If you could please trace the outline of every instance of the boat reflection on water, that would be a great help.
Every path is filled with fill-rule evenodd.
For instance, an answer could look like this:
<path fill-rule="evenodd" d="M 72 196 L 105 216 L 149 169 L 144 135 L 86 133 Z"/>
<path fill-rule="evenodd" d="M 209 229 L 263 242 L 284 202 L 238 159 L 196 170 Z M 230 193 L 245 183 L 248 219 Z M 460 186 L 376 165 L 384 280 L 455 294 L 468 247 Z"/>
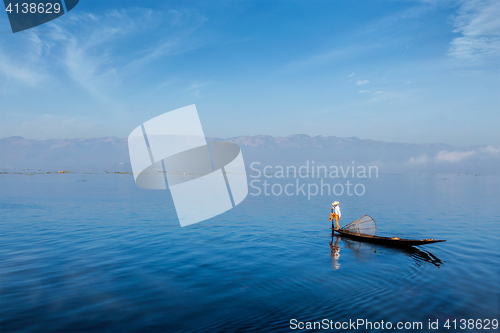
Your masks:
<path fill-rule="evenodd" d="M 439 268 L 444 262 L 427 250 L 421 250 L 413 246 L 400 248 L 401 247 L 388 247 L 381 245 L 356 241 L 349 238 L 334 234 L 332 234 L 332 239 L 330 242 L 331 255 L 334 268 L 337 269 L 340 267 L 339 258 L 340 254 L 339 239 L 342 240 L 343 247 L 352 250 L 356 258 L 361 260 L 369 258 L 362 253 L 378 252 L 376 251 L 383 252 L 379 249 L 386 249 L 391 251 L 402 252 L 414 260 L 417 266 L 421 266 L 426 263 L 429 263 Z M 365 251 L 359 251 L 363 248 L 366 250 L 371 249 L 371 251 L 363 252 Z"/>
<path fill-rule="evenodd" d="M 415 260 L 417 265 L 420 266 L 424 263 L 430 263 L 439 268 L 440 266 L 444 264 L 444 262 L 442 261 L 430 252 L 425 250 L 420 250 L 414 247 L 410 247 L 402 250 L 410 257 Z"/>

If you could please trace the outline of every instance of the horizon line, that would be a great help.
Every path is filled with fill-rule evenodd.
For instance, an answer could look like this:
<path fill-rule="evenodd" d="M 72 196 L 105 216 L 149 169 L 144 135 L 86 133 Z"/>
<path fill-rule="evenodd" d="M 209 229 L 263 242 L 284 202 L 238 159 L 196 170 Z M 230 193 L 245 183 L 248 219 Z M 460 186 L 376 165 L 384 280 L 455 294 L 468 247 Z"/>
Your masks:
<path fill-rule="evenodd" d="M 354 139 L 362 141 L 366 141 L 401 144 L 412 145 L 444 145 L 456 148 L 481 147 L 494 146 L 494 144 L 470 145 L 458 146 L 442 142 L 437 142 L 415 143 L 409 142 L 389 141 L 370 139 L 363 139 L 355 136 L 343 137 L 331 135 L 327 136 L 319 135 L 313 136 L 306 134 L 290 134 L 286 136 L 274 136 L 266 134 L 259 134 L 257 135 L 242 135 L 225 138 L 217 137 L 206 137 L 207 140 L 231 140 L 241 138 L 269 137 L 275 139 L 279 138 L 300 137 L 305 137 L 313 139 L 318 138 L 327 138 L 350 139 Z M 33 139 L 27 138 L 17 135 L 14 135 L 0 138 L 0 140 L 12 139 L 15 138 L 30 141 L 51 141 L 60 140 L 73 141 L 80 140 L 78 141 L 97 139 L 102 139 L 113 138 L 121 140 L 127 140 L 127 137 L 120 137 L 112 135 L 104 136 L 88 137 L 66 138 Z"/>

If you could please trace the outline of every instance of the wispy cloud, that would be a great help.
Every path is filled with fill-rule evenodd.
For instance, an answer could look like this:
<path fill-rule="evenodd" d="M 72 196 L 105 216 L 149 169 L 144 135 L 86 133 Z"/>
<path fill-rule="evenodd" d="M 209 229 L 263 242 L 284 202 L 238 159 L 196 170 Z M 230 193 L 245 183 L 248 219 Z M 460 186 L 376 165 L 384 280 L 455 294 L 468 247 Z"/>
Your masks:
<path fill-rule="evenodd" d="M 419 157 L 410 157 L 410 158 L 407 162 L 407 164 L 412 165 L 425 164 L 429 162 L 429 158 L 427 154 L 425 154 Z"/>
<path fill-rule="evenodd" d="M 376 103 L 381 102 L 392 102 L 403 98 L 405 94 L 400 93 L 390 92 L 380 90 L 372 92 L 371 90 L 360 90 L 359 89 L 358 94 L 363 94 L 368 98 L 368 102 Z"/>
<path fill-rule="evenodd" d="M 140 56 L 129 63 L 127 67 L 137 69 L 147 64 L 164 56 L 180 54 L 199 48 L 206 44 L 206 41 L 192 40 L 188 38 L 208 20 L 205 16 L 189 12 L 171 11 L 169 12 L 169 16 L 172 20 L 172 24 L 175 28 L 169 33 L 166 33 L 164 37 L 156 42 L 151 46 L 146 49 L 139 52 Z"/>
<path fill-rule="evenodd" d="M 390 92 L 384 91 L 378 90 L 380 91 L 371 92 L 367 90 L 363 90 L 358 93 L 362 93 L 361 92 L 370 94 L 369 102 L 392 102 L 401 99 L 404 95 L 400 93 Z"/>
<path fill-rule="evenodd" d="M 460 151 L 442 151 L 438 152 L 438 153 L 435 158 L 436 162 L 446 162 L 453 163 L 461 161 L 469 158 L 475 155 L 476 155 L 476 151 L 472 150 L 464 152 Z"/>
<path fill-rule="evenodd" d="M 406 165 L 411 166 L 451 165 L 474 165 L 470 163 L 482 164 L 484 166 L 498 165 L 500 154 L 500 146 L 497 147 L 489 145 L 491 146 L 470 148 L 466 150 L 455 150 L 451 151 L 445 150 L 440 151 L 432 157 L 427 154 L 424 154 L 417 157 L 411 157 L 407 160 Z"/>
<path fill-rule="evenodd" d="M 0 51 L 0 77 L 2 76 L 8 80 L 13 80 L 25 84 L 32 86 L 36 85 L 43 80 L 44 76 L 32 63 L 25 63 L 22 61 L 16 61 L 7 56 Z"/>
<path fill-rule="evenodd" d="M 463 35 L 452 40 L 448 51 L 448 55 L 459 61 L 471 64 L 476 64 L 493 59 L 497 61 L 500 54 L 500 2 L 496 0 L 463 0 L 454 21 L 455 32 Z"/>
<path fill-rule="evenodd" d="M 495 157 L 500 157 L 500 146 L 498 147 L 491 146 L 487 146 L 487 147 L 481 149 L 481 153 L 482 152 L 488 155 Z"/>
<path fill-rule="evenodd" d="M 57 20 L 47 23 L 48 33 L 44 33 L 34 30 L 25 37 L 24 47 L 30 51 L 20 56 L 12 52 L 6 53 L 0 49 L 0 76 L 25 84 L 34 85 L 53 75 L 58 75 L 59 80 L 63 77 L 59 75 L 61 71 L 74 83 L 85 89 L 89 94 L 98 100 L 112 103 L 112 92 L 121 86 L 125 76 L 140 69 L 145 65 L 169 55 L 178 54 L 192 50 L 203 44 L 196 41 L 191 41 L 190 36 L 205 22 L 206 18 L 193 12 L 155 12 L 149 9 L 134 8 L 126 10 L 114 10 L 98 15 L 83 12 L 75 13 L 63 20 Z M 162 39 L 151 38 L 151 31 L 165 29 Z M 133 51 L 122 52 L 124 41 L 135 44 Z"/>
<path fill-rule="evenodd" d="M 461 162 L 465 162 L 473 157 L 477 160 L 485 161 L 487 158 L 490 164 L 493 157 L 493 161 L 497 160 L 500 156 L 500 147 L 491 146 L 472 148 L 474 149 L 462 150 L 456 150 L 452 151 L 444 150 L 438 152 L 434 157 L 430 157 L 426 154 L 416 157 L 410 157 L 406 163 L 408 165 L 423 165 L 435 163 L 441 164 L 444 163 L 451 164 L 455 164 Z"/>
<path fill-rule="evenodd" d="M 359 80 L 355 82 L 357 83 L 356 84 L 359 86 L 367 84 L 371 81 L 367 80 Z"/>
<path fill-rule="evenodd" d="M 173 78 L 169 78 L 165 80 L 164 80 L 157 85 L 152 91 L 154 93 L 168 86 L 170 86 L 179 81 L 178 80 L 178 79 Z"/>
<path fill-rule="evenodd" d="M 330 62 L 344 60 L 352 58 L 354 55 L 359 54 L 364 50 L 370 48 L 369 46 L 353 45 L 348 46 L 336 48 L 332 50 L 325 52 L 320 53 L 313 55 L 301 60 L 292 61 L 285 65 L 284 70 L 295 70 L 318 66 L 320 66 Z"/>
<path fill-rule="evenodd" d="M 4 82 L 15 83 L 31 86 L 35 86 L 49 77 L 46 71 L 46 65 L 44 61 L 44 57 L 50 54 L 51 43 L 41 40 L 35 32 L 32 31 L 18 36 L 17 43 L 15 48 L 11 47 L 8 51 L 0 46 L 0 76 Z"/>
<path fill-rule="evenodd" d="M 459 60 L 471 63 L 477 63 L 485 60 L 494 58 L 500 55 L 500 38 L 482 37 L 461 37 L 459 38 L 455 38 L 451 43 L 448 53 L 451 56 Z"/>
<path fill-rule="evenodd" d="M 115 55 L 112 48 L 113 42 L 130 33 L 137 27 L 137 21 L 149 15 L 148 11 L 136 12 L 136 21 L 131 17 L 131 13 L 123 10 L 107 12 L 101 16 L 85 13 L 70 16 L 72 20 L 52 22 L 48 25 L 54 32 L 45 37 L 54 43 L 58 53 L 56 56 L 62 58 L 63 69 L 70 78 L 97 99 L 106 102 L 110 101 L 108 94 L 112 87 L 117 87 L 120 83 L 120 76 L 118 70 L 118 64 L 115 60 Z"/>
<path fill-rule="evenodd" d="M 202 98 L 201 92 L 202 88 L 213 84 L 213 82 L 193 82 L 188 88 L 183 91 L 183 93 L 188 92 L 190 92 L 193 96 L 193 97 L 197 99 Z"/>

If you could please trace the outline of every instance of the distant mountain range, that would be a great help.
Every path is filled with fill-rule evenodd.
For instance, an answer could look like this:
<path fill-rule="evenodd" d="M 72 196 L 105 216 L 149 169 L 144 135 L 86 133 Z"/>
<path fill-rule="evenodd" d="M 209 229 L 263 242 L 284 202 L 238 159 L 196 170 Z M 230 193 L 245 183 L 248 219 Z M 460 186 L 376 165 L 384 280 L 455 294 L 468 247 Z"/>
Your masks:
<path fill-rule="evenodd" d="M 345 138 L 330 136 L 321 136 L 311 137 L 303 134 L 283 137 L 274 137 L 265 135 L 232 137 L 228 139 L 212 138 L 208 141 L 227 141 L 235 143 L 241 147 L 246 165 L 250 165 L 253 162 L 260 162 L 260 169 L 267 165 L 280 166 L 292 165 L 299 166 L 314 161 L 314 165 L 337 166 L 360 165 L 378 165 L 380 172 L 432 172 L 455 173 L 499 173 L 500 159 L 500 147 L 490 146 L 476 146 L 460 148 L 444 144 L 411 144 L 360 139 L 355 137 Z M 126 138 L 109 137 L 81 139 L 28 140 L 17 136 L 0 139 L 0 169 L 39 169 L 106 170 L 127 171 L 131 169 Z"/>

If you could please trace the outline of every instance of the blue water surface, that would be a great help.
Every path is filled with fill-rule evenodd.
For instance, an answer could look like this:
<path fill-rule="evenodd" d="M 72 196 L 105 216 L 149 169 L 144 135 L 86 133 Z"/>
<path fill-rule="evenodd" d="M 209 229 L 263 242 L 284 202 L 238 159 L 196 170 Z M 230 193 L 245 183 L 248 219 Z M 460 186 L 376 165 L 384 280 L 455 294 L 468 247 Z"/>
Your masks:
<path fill-rule="evenodd" d="M 413 175 L 381 174 L 376 178 L 357 180 L 365 185 L 365 195 L 318 196 L 248 196 L 244 202 L 228 212 L 204 222 L 180 228 L 169 191 L 140 189 L 135 185 L 132 175 L 101 172 L 75 172 L 64 174 L 25 171 L 0 174 L 0 315 L 2 332 L 73 332 L 80 331 L 117 332 L 139 332 L 290 331 L 290 319 L 305 322 L 325 319 L 342 322 L 352 320 L 422 322 L 425 329 L 430 321 L 440 320 L 440 331 L 453 331 L 441 327 L 447 319 L 499 319 L 500 235 L 499 219 L 500 177 L 490 175 L 458 174 Z M 329 216 L 331 203 L 339 199 L 342 212 L 341 226 L 367 213 L 374 218 L 380 231 L 398 237 L 447 239 L 446 243 L 438 243 L 405 250 L 339 239 L 340 256 L 335 258 L 331 251 L 337 239 L 331 235 Z"/>

